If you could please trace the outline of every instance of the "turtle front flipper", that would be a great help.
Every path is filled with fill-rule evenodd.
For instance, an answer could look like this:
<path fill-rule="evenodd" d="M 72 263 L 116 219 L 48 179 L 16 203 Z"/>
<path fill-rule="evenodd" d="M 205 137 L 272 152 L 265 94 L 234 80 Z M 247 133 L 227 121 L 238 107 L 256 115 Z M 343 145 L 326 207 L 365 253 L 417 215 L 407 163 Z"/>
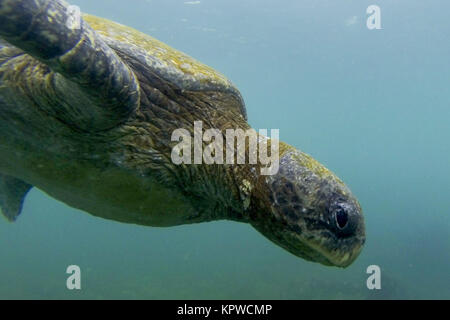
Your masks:
<path fill-rule="evenodd" d="M 4 216 L 11 222 L 15 221 L 20 214 L 22 209 L 24 199 L 26 195 L 32 187 L 31 185 L 23 181 L 8 175 L 0 174 L 0 208 Z"/>
<path fill-rule="evenodd" d="M 139 84 L 133 72 L 80 16 L 79 24 L 74 28 L 67 22 L 71 19 L 68 9 L 69 5 L 65 1 L 53 0 L 0 0 L 0 37 L 47 65 L 53 71 L 60 74 L 70 82 L 75 83 L 93 104 L 90 105 L 99 108 L 93 112 L 81 110 L 81 113 L 102 118 L 97 121 L 97 129 L 102 130 L 111 128 L 122 122 L 135 110 L 139 107 L 140 95 Z M 67 88 L 67 84 L 62 86 Z"/>

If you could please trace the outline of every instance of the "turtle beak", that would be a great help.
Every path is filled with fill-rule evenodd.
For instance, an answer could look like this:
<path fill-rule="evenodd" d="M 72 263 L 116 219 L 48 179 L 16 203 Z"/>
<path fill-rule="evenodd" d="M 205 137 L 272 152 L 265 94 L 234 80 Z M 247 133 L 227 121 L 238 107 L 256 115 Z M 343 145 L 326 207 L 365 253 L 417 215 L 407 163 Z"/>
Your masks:
<path fill-rule="evenodd" d="M 351 248 L 344 248 L 347 250 L 338 250 L 329 252 L 318 247 L 316 248 L 317 252 L 321 253 L 323 257 L 324 261 L 317 261 L 325 265 L 334 266 L 338 267 L 345 268 L 351 265 L 356 259 L 359 255 L 362 250 L 365 241 L 364 237 L 363 239 L 359 239 L 355 242 Z"/>

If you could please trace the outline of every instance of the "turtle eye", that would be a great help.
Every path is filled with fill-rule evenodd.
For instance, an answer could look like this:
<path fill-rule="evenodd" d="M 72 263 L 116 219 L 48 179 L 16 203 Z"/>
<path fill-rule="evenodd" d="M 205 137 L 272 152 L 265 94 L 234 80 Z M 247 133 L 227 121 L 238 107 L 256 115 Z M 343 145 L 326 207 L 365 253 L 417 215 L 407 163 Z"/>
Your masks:
<path fill-rule="evenodd" d="M 335 219 L 337 227 L 341 230 L 345 228 L 347 226 L 348 222 L 348 215 L 346 211 L 341 207 L 338 207 L 335 211 Z"/>

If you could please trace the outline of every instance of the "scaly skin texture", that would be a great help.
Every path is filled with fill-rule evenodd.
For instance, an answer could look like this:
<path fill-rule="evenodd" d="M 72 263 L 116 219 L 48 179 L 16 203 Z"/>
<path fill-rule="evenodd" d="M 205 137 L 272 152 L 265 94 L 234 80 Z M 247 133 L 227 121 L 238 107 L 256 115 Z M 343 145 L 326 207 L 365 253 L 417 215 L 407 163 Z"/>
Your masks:
<path fill-rule="evenodd" d="M 171 150 L 178 142 L 171 142 L 172 131 L 182 128 L 193 134 L 194 121 L 202 121 L 204 130 L 214 127 L 224 133 L 226 129 L 249 129 L 243 101 L 239 92 L 223 75 L 156 40 L 135 30 L 107 20 L 85 15 L 77 40 L 66 40 L 61 32 L 54 36 L 51 48 L 59 47 L 61 51 L 48 56 L 45 50 L 46 42 L 38 31 L 24 43 L 14 32 L 14 20 L 1 16 L 6 12 L 14 12 L 14 2 L 0 0 L 0 25 L 8 25 L 8 33 L 0 34 L 15 45 L 0 40 L 0 173 L 37 187 L 69 205 L 103 218 L 149 226 L 169 226 L 225 219 L 249 223 L 269 239 L 297 256 L 327 265 L 347 266 L 357 257 L 365 240 L 363 216 L 358 202 L 341 180 L 311 157 L 284 143 L 280 144 L 280 171 L 272 176 L 260 175 L 260 164 L 228 165 L 175 165 L 171 159 Z M 52 12 L 41 9 L 39 14 L 47 14 L 52 19 L 35 19 L 39 25 L 32 30 L 50 30 L 57 30 L 57 26 L 45 27 L 45 23 L 61 23 L 65 17 L 62 10 L 68 5 L 60 1 L 49 1 Z M 111 67 L 96 61 L 93 52 L 105 52 L 106 61 L 111 60 Z M 108 72 L 118 73 L 119 87 Z M 91 81 L 95 90 L 88 87 Z M 89 38 L 87 43 L 79 40 Z"/>

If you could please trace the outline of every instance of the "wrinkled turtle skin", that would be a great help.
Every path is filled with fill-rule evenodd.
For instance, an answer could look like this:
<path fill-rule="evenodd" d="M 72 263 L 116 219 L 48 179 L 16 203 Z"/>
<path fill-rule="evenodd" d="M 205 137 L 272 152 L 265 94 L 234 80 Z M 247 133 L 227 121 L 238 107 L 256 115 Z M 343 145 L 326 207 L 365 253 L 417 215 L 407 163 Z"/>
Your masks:
<path fill-rule="evenodd" d="M 0 204 L 3 214 L 12 222 L 19 215 L 25 195 L 33 185 L 58 200 L 96 216 L 127 223 L 162 227 L 226 219 L 250 224 L 270 240 L 297 256 L 327 265 L 346 267 L 356 259 L 365 241 L 364 219 L 359 203 L 342 181 L 311 157 L 287 144 L 280 143 L 278 173 L 264 176 L 256 170 L 259 165 L 182 164 L 176 166 L 171 159 L 171 150 L 177 142 L 170 141 L 174 129 L 183 128 L 192 133 L 194 121 L 203 121 L 203 129 L 216 128 L 223 132 L 227 129 L 249 129 L 244 103 L 238 90 L 223 75 L 156 40 L 133 29 L 96 17 L 84 15 L 79 29 L 68 25 L 67 2 L 52 0 L 0 0 Z"/>

